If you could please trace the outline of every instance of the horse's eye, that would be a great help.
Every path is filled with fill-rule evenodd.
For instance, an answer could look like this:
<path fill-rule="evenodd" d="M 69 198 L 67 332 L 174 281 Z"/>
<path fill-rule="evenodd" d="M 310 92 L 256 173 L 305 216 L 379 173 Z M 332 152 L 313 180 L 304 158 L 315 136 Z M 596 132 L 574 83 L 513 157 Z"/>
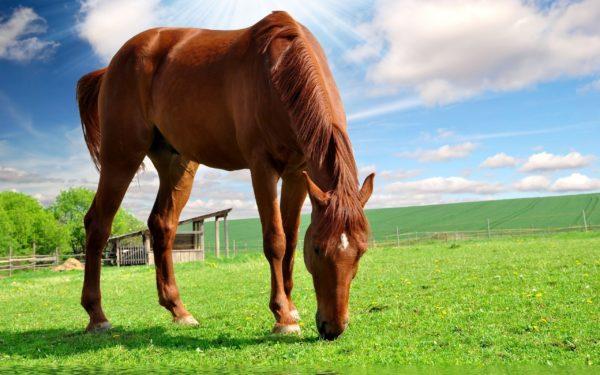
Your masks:
<path fill-rule="evenodd" d="M 314 249 L 316 255 L 319 255 L 321 252 L 321 248 L 317 246 L 315 246 Z"/>

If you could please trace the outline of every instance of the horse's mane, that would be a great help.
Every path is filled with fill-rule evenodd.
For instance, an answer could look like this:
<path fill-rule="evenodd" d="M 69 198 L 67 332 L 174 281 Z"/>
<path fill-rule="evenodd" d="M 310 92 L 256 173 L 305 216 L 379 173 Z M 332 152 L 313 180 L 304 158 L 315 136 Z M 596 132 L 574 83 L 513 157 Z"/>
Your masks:
<path fill-rule="evenodd" d="M 357 171 L 349 138 L 345 130 L 333 122 L 331 99 L 327 90 L 319 62 L 301 26 L 287 12 L 274 12 L 256 24 L 256 36 L 261 54 L 268 54 L 270 47 L 275 39 L 281 38 L 287 41 L 286 48 L 274 58 L 270 55 L 270 76 L 271 82 L 291 117 L 298 141 L 306 157 L 331 171 L 334 183 L 329 203 L 320 222 L 319 228 L 314 228 L 319 242 L 339 241 L 340 235 L 346 230 L 350 236 L 353 232 L 368 231 L 368 224 L 359 199 Z"/>

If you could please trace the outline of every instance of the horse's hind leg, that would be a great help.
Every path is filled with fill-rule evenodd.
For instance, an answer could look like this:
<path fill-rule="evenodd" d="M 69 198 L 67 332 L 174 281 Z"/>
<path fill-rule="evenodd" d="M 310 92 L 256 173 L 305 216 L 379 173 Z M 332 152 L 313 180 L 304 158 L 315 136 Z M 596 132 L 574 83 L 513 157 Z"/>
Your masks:
<path fill-rule="evenodd" d="M 102 143 L 100 155 L 100 177 L 97 191 L 91 206 L 84 220 L 86 232 L 86 256 L 84 280 L 81 303 L 89 315 L 90 320 L 86 331 L 101 331 L 111 328 L 101 306 L 100 275 L 102 253 L 111 231 L 112 222 L 127 189 L 132 179 L 139 167 L 149 147 L 151 139 L 150 132 L 144 133 L 145 125 L 141 124 L 137 126 L 127 121 L 129 134 L 121 134 L 125 132 L 118 121 L 117 126 L 102 126 L 106 131 L 102 135 Z M 138 129 L 137 134 L 131 129 Z"/>
<path fill-rule="evenodd" d="M 172 256 L 172 250 L 180 214 L 189 197 L 198 164 L 187 160 L 175 153 L 168 147 L 164 145 L 156 145 L 155 141 L 149 155 L 159 174 L 160 184 L 158 195 L 148 221 L 148 226 L 153 239 L 153 248 L 156 271 L 156 281 L 160 304 L 171 312 L 174 322 L 187 325 L 197 325 L 198 323 L 185 308 L 180 297 L 174 274 Z"/>

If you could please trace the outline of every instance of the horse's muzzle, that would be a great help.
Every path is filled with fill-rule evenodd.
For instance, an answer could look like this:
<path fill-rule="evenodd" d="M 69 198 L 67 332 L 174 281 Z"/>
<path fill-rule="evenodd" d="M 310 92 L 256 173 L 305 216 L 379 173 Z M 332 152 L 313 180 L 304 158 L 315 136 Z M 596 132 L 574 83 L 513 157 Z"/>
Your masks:
<path fill-rule="evenodd" d="M 327 340 L 334 340 L 340 336 L 345 330 L 348 326 L 348 319 L 344 319 L 344 320 L 338 323 L 331 321 L 322 320 L 318 311 L 317 312 L 315 318 L 318 331 L 321 338 Z"/>

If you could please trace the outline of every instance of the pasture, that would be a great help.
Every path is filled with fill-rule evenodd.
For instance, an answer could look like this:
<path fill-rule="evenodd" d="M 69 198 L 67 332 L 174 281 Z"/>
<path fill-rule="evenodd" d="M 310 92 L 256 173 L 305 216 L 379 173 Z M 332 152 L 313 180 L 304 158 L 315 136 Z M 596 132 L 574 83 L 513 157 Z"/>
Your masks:
<path fill-rule="evenodd" d="M 498 240 L 480 242 L 436 243 L 400 248 L 377 248 L 366 253 L 352 289 L 350 327 L 341 338 L 333 342 L 318 341 L 314 323 L 315 301 L 312 284 L 299 254 L 297 258 L 294 297 L 302 317 L 303 335 L 280 338 L 269 335 L 273 320 L 267 306 L 269 297 L 269 274 L 267 261 L 258 253 L 244 254 L 234 259 L 209 259 L 203 263 L 177 264 L 176 274 L 184 302 L 201 323 L 200 328 L 183 328 L 171 325 L 169 314 L 157 304 L 153 269 L 145 266 L 123 268 L 105 267 L 103 271 L 103 301 L 106 312 L 114 327 L 111 332 L 95 335 L 83 334 L 87 316 L 79 304 L 82 272 L 54 273 L 50 271 L 28 272 L 0 280 L 0 367 L 34 367 L 38 369 L 51 367 L 183 369 L 244 369 L 293 372 L 367 367 L 393 369 L 398 366 L 447 365 L 486 367 L 543 365 L 585 367 L 600 364 L 600 235 L 596 233 L 571 233 L 547 238 Z"/>

